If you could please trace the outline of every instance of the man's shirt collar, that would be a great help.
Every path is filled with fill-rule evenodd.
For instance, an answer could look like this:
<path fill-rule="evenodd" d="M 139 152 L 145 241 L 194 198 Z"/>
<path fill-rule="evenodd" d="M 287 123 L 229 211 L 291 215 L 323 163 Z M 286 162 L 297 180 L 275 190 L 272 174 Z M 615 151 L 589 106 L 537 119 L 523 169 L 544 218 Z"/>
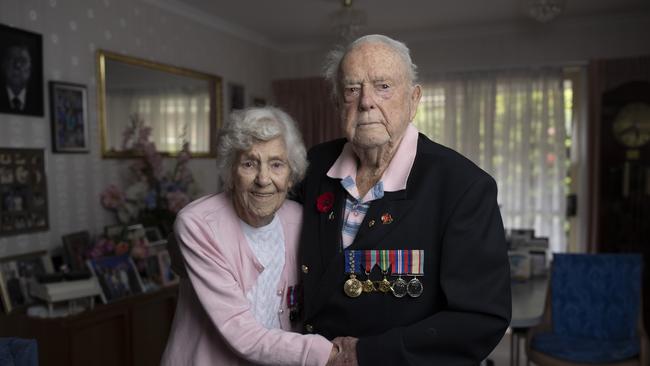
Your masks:
<path fill-rule="evenodd" d="M 393 192 L 405 189 L 412 166 L 414 162 L 417 150 L 418 129 L 410 122 L 394 155 L 387 168 L 384 172 L 380 181 L 383 186 L 383 191 Z M 327 173 L 328 177 L 337 179 L 356 178 L 357 170 L 357 158 L 352 149 L 351 143 L 347 142 L 338 158 Z"/>

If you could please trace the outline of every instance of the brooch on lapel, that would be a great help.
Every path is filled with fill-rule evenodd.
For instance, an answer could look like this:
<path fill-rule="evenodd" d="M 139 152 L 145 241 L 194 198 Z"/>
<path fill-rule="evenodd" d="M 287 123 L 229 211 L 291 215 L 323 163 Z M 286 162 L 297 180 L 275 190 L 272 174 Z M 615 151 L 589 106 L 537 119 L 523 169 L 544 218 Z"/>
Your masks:
<path fill-rule="evenodd" d="M 326 213 L 331 211 L 333 207 L 334 201 L 334 194 L 331 192 L 326 192 L 317 197 L 316 206 L 318 212 L 322 213 Z M 330 219 L 332 219 L 334 214 L 330 213 Z"/>
<path fill-rule="evenodd" d="M 389 213 L 385 213 L 381 216 L 381 220 L 382 224 L 389 224 L 393 222 L 393 218 L 392 217 Z"/>

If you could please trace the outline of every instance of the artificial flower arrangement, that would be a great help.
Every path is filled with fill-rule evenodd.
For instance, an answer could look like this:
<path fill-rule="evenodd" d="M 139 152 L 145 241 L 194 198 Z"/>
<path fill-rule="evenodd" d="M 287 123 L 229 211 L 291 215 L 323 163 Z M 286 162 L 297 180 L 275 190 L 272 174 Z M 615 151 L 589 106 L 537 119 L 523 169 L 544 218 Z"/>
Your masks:
<path fill-rule="evenodd" d="M 125 150 L 130 146 L 132 151 L 143 157 L 130 164 L 131 178 L 125 190 L 112 183 L 101 193 L 100 200 L 103 207 L 115 213 L 117 220 L 124 228 L 121 235 L 111 238 L 101 237 L 90 250 L 89 257 L 123 254 L 129 252 L 134 258 L 147 257 L 146 238 L 135 240 L 128 238 L 127 225 L 141 224 L 147 227 L 158 227 L 165 237 L 171 232 L 176 213 L 198 195 L 199 190 L 187 163 L 190 158 L 189 143 L 184 142 L 171 170 L 165 170 L 165 163 L 154 142 L 150 141 L 151 127 L 145 125 L 143 120 L 139 115 L 135 114 L 130 117 L 130 124 L 123 133 L 123 146 Z"/>

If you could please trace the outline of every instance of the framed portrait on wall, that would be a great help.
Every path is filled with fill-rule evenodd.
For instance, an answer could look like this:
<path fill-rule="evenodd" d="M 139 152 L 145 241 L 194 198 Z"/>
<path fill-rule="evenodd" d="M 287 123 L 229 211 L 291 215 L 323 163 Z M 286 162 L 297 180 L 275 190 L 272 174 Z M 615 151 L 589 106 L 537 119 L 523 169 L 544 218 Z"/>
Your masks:
<path fill-rule="evenodd" d="M 245 108 L 245 94 L 243 85 L 232 83 L 227 84 L 229 88 L 230 104 L 230 111 L 236 110 L 240 110 Z"/>
<path fill-rule="evenodd" d="M 42 35 L 0 24 L 0 113 L 4 113 L 35 116 L 44 116 L 43 88 Z"/>
<path fill-rule="evenodd" d="M 49 229 L 48 217 L 47 190 L 43 149 L 0 148 L 0 236 L 4 236 L 45 230 Z"/>
<path fill-rule="evenodd" d="M 52 146 L 53 152 L 72 153 L 81 153 L 89 151 L 88 142 L 87 92 L 86 87 L 82 85 L 62 82 L 50 81 L 49 84 L 51 129 L 52 137 Z"/>
<path fill-rule="evenodd" d="M 25 307 L 35 302 L 30 293 L 29 286 L 38 276 L 54 272 L 51 259 L 45 250 L 0 259 L 0 294 L 5 312 L 8 313 L 18 308 Z"/>

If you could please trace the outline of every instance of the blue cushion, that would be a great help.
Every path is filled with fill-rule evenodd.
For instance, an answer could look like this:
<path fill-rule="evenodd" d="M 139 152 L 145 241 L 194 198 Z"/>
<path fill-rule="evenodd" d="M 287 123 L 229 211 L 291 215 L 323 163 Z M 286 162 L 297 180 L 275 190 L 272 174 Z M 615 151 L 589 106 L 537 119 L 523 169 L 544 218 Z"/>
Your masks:
<path fill-rule="evenodd" d="M 7 366 L 38 366 L 37 341 L 31 339 L 9 338 L 0 338 L 0 365 Z"/>
<path fill-rule="evenodd" d="M 579 363 L 610 363 L 625 360 L 636 356 L 640 351 L 640 342 L 638 338 L 623 340 L 607 341 L 591 339 L 578 338 L 563 336 L 551 333 L 538 333 L 533 339 L 531 343 L 531 347 L 536 350 L 556 358 Z"/>
<path fill-rule="evenodd" d="M 551 283 L 553 332 L 557 335 L 569 338 L 587 338 L 595 340 L 616 340 L 627 341 L 637 336 L 637 329 L 640 301 L 642 260 L 640 255 L 616 254 L 600 254 L 596 255 L 580 254 L 554 254 Z"/>

